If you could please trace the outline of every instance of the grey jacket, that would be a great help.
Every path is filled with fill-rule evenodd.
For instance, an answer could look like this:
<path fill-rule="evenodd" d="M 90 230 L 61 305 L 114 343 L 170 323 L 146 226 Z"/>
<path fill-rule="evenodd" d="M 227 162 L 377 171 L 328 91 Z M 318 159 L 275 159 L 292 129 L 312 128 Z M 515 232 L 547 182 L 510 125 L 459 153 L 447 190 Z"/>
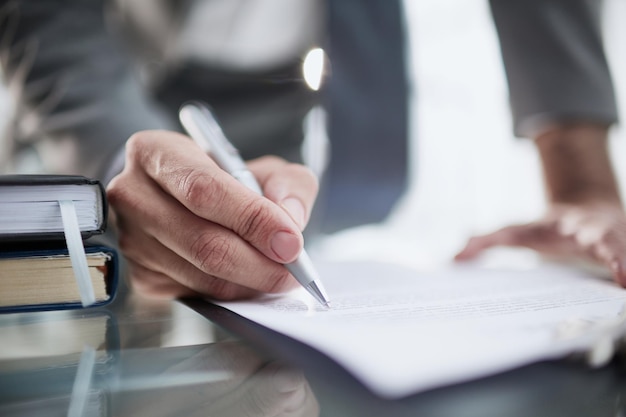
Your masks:
<path fill-rule="evenodd" d="M 39 147 L 51 142 L 64 153 L 43 162 L 53 170 L 81 173 L 107 179 L 119 168 L 110 169 L 113 160 L 131 134 L 141 129 L 176 128 L 175 116 L 163 111 L 151 95 L 150 86 L 139 76 L 122 40 L 111 33 L 104 11 L 108 2 L 103 0 L 2 1 L 0 28 L 0 55 L 4 77 L 15 103 L 15 122 L 9 135 L 12 151 L 35 142 Z M 617 121 L 616 101 L 607 61 L 603 50 L 600 26 L 601 1 L 587 0 L 491 0 L 490 4 L 500 40 L 510 91 L 511 106 L 516 135 L 530 136 L 547 124 L 557 121 L 586 120 L 610 124 Z M 182 11 L 173 7 L 171 16 L 179 16 Z M 354 13 L 356 20 L 362 14 Z"/>
<path fill-rule="evenodd" d="M 609 124 L 616 123 L 618 115 L 614 89 L 602 42 L 601 23 L 602 0 L 490 0 L 492 12 L 499 37 L 510 93 L 510 100 L 516 135 L 532 137 L 549 123 L 578 120 Z"/>

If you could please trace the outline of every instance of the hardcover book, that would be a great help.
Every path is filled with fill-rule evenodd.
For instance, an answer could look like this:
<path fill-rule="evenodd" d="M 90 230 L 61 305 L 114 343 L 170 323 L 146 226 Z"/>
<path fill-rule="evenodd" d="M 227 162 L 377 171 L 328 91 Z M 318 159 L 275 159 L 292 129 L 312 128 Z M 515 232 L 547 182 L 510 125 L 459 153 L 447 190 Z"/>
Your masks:
<path fill-rule="evenodd" d="M 84 291 L 77 280 L 77 258 L 85 258 L 86 262 L 80 259 L 85 271 L 82 284 L 91 287 L 94 299 L 89 306 L 99 306 L 111 302 L 117 289 L 118 255 L 114 248 L 81 241 L 104 232 L 107 218 L 107 204 L 105 190 L 99 181 L 79 176 L 39 175 L 9 175 L 0 177 L 0 313 L 43 310 L 82 308 L 84 304 L 82 297 Z M 63 214 L 60 202 L 70 202 L 72 217 L 70 222 Z M 67 249 L 71 240 L 69 235 L 74 235 L 79 251 Z"/>

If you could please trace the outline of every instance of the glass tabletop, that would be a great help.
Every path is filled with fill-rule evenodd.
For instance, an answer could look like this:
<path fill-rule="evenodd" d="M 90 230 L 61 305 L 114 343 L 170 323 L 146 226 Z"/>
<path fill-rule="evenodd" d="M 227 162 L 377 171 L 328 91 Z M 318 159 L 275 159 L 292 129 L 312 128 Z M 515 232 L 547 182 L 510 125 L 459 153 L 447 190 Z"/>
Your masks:
<path fill-rule="evenodd" d="M 491 377 L 417 394 L 407 398 L 392 401 L 377 397 L 330 359 L 298 343 L 271 334 L 261 336 L 276 343 L 258 343 L 248 321 L 225 321 L 216 316 L 198 313 L 200 302 L 155 301 L 128 294 L 121 294 L 111 306 L 94 309 L 0 315 L 0 416 L 241 416 L 562 416 L 617 416 L 626 414 L 626 379 L 619 359 L 603 369 L 591 370 L 578 361 L 568 360 L 541 363 Z"/>

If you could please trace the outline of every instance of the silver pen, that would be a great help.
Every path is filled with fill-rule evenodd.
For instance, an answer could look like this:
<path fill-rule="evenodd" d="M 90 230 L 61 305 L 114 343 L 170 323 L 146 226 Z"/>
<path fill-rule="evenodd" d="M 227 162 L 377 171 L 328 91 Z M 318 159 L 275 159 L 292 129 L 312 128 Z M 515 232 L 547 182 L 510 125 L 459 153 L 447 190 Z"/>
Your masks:
<path fill-rule="evenodd" d="M 262 195 L 262 190 L 253 174 L 249 171 L 245 163 L 234 146 L 229 142 L 215 118 L 207 107 L 199 103 L 186 103 L 180 108 L 179 115 L 181 123 L 191 137 L 205 152 L 209 153 L 219 166 L 249 188 Z M 310 258 L 303 248 L 296 261 L 284 265 L 301 285 L 321 304 L 326 307 L 330 306 L 328 297 Z"/>

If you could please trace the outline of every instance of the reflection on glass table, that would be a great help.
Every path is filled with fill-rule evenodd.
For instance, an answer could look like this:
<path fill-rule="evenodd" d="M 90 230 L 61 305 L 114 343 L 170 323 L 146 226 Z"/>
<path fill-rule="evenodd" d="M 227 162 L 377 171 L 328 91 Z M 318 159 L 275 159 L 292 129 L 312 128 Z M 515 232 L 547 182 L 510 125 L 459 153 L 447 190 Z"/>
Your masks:
<path fill-rule="evenodd" d="M 228 315 L 217 306 L 198 308 L 210 305 L 197 300 L 186 302 L 202 315 L 178 302 L 151 301 L 133 297 L 120 297 L 111 307 L 82 311 L 0 315 L 0 416 L 192 416 L 199 415 L 244 417 L 249 416 L 391 417 L 428 416 L 524 416 L 626 416 L 626 376 L 618 360 L 601 370 L 590 370 L 578 361 L 557 361 L 540 363 L 490 377 L 441 388 L 393 401 L 377 397 L 332 360 L 309 347 L 267 330 L 236 315 Z M 238 335 L 232 337 L 213 322 Z"/>
<path fill-rule="evenodd" d="M 0 316 L 0 333 L 3 345 L 0 355 L 0 416 L 191 416 L 200 415 L 223 416 L 319 416 L 319 407 L 310 387 L 301 372 L 281 362 L 262 357 L 242 342 L 227 338 L 218 341 L 213 328 L 208 321 L 177 304 L 134 300 L 131 304 L 113 311 L 100 309 L 83 312 L 57 312 Z M 180 344 L 172 335 L 175 326 L 196 331 L 195 340 L 203 343 L 192 345 Z"/>

